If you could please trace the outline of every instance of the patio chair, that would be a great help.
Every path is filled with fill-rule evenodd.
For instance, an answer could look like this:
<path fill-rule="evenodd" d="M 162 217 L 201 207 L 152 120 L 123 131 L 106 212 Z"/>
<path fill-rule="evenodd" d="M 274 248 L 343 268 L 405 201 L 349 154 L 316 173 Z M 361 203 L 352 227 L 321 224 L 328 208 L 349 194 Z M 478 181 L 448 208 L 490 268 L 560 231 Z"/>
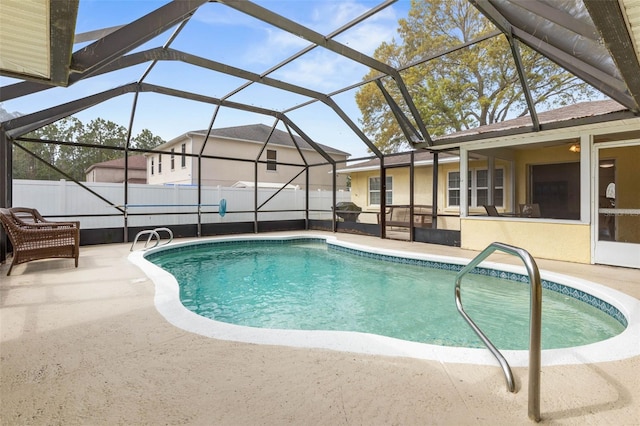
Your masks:
<path fill-rule="evenodd" d="M 13 248 L 12 262 L 7 273 L 9 276 L 14 265 L 28 262 L 34 260 L 53 258 L 75 258 L 75 267 L 78 267 L 79 247 L 79 222 L 55 222 L 44 219 L 36 209 L 22 208 L 14 208 L 8 209 L 0 208 L 0 221 L 8 236 Z"/>
<path fill-rule="evenodd" d="M 495 205 L 483 205 L 484 208 L 488 216 L 496 217 L 500 216 Z"/>

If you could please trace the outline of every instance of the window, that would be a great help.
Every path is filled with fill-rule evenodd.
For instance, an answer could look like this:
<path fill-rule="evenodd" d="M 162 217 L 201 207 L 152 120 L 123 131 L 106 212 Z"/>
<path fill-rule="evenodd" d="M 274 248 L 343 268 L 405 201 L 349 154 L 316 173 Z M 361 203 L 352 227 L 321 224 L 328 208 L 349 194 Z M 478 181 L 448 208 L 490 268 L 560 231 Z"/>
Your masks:
<path fill-rule="evenodd" d="M 181 168 L 185 168 L 186 166 L 186 145 L 184 142 L 181 146 Z"/>
<path fill-rule="evenodd" d="M 175 148 L 172 148 L 171 151 L 170 158 L 170 162 L 171 170 L 173 171 L 175 168 Z"/>
<path fill-rule="evenodd" d="M 494 204 L 500 206 L 504 206 L 504 169 L 494 169 Z"/>
<path fill-rule="evenodd" d="M 475 189 L 475 202 L 471 205 L 480 206 L 488 204 L 488 190 L 489 186 L 488 177 L 488 170 L 476 170 Z M 473 192 L 471 190 L 469 200 L 473 200 L 474 196 Z M 469 178 L 469 182 L 473 182 L 473 178 Z M 474 188 L 470 188 L 470 190 Z"/>
<path fill-rule="evenodd" d="M 475 169 L 469 171 L 468 178 L 469 186 L 468 198 L 470 207 L 477 207 L 488 204 L 489 175 L 487 169 Z M 460 172 L 448 172 L 447 190 L 448 200 L 448 206 L 460 206 Z M 494 169 L 494 200 L 492 204 L 499 206 L 503 206 L 504 202 L 504 169 Z"/>
<path fill-rule="evenodd" d="M 276 161 L 277 155 L 276 150 L 267 150 L 267 163 L 266 170 L 271 171 L 276 171 L 277 167 L 277 165 Z"/>
<path fill-rule="evenodd" d="M 153 177 L 154 173 L 154 159 L 155 158 L 151 157 L 150 166 L 150 173 Z"/>
<path fill-rule="evenodd" d="M 162 154 L 159 154 L 158 157 L 158 174 L 161 174 L 162 172 Z"/>
<path fill-rule="evenodd" d="M 460 206 L 460 172 L 448 172 L 448 206 Z"/>
<path fill-rule="evenodd" d="M 381 201 L 380 194 L 381 190 L 380 185 L 380 177 L 369 177 L 369 205 L 380 205 Z M 392 192 L 393 188 L 393 181 L 392 176 L 386 176 L 386 186 L 385 201 L 386 205 L 391 205 L 393 200 Z"/>

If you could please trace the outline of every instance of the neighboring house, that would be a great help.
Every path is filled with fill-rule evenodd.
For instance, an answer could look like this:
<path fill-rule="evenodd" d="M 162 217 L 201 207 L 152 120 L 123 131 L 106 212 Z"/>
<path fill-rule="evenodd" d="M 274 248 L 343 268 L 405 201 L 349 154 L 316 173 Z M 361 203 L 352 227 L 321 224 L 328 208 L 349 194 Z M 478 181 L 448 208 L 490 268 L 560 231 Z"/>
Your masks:
<path fill-rule="evenodd" d="M 122 183 L 125 179 L 125 159 L 123 158 L 97 163 L 90 166 L 85 172 L 87 182 L 107 182 Z M 147 183 L 147 161 L 145 155 L 137 155 L 128 157 L 128 183 L 143 184 Z"/>
<path fill-rule="evenodd" d="M 456 147 L 455 155 L 439 152 L 437 198 L 438 228 L 460 230 L 461 247 L 480 251 L 494 240 L 522 247 L 537 257 L 587 263 L 603 263 L 640 268 L 640 168 L 640 117 L 629 116 L 624 107 L 612 101 L 596 101 L 577 104 L 537 114 L 543 130 L 537 132 L 519 133 L 518 129 L 531 126 L 530 118 L 525 117 L 468 130 L 440 138 L 436 142 L 439 149 Z M 380 204 L 380 168 L 378 159 L 341 168 L 338 173 L 350 175 L 352 200 L 366 211 L 378 212 Z M 399 157 L 385 157 L 385 170 L 387 183 L 386 204 L 409 204 L 409 153 Z M 417 150 L 414 154 L 414 204 L 432 204 L 433 173 L 432 153 Z M 519 212 L 524 204 L 535 204 L 540 217 L 525 217 Z M 494 205 L 501 216 L 488 217 L 482 204 Z M 360 221 L 376 223 L 378 216 L 374 214 L 360 214 Z M 454 138 L 456 142 L 447 146 L 446 141 Z M 461 137 L 468 137 L 467 141 L 461 142 Z"/>
<path fill-rule="evenodd" d="M 305 161 L 309 166 L 309 190 L 333 190 L 332 167 L 327 160 L 299 136 L 295 136 L 296 146 L 287 132 L 276 129 L 265 146 L 265 142 L 271 131 L 271 127 L 261 124 L 216 129 L 212 129 L 207 142 L 203 147 L 206 130 L 188 132 L 156 148 L 164 153 L 147 154 L 147 178 L 149 184 L 171 184 L 198 185 L 198 154 L 203 151 L 201 180 L 202 186 L 217 186 L 230 187 L 239 182 L 250 182 L 252 186 L 257 179 L 260 187 L 269 186 L 281 187 L 287 184 L 306 189 Z M 347 161 L 348 153 L 324 145 L 316 144 L 336 161 Z M 342 176 L 337 181 L 337 190 L 346 189 L 346 177 Z"/>

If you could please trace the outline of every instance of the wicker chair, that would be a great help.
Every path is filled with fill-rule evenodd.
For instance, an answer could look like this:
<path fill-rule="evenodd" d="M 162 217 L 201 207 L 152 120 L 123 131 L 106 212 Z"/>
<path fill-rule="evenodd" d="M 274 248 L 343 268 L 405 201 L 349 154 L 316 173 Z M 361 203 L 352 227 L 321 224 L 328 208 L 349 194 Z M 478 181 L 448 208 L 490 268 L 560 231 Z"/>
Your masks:
<path fill-rule="evenodd" d="M 12 266 L 34 260 L 52 258 L 75 258 L 75 267 L 78 267 L 79 247 L 79 222 L 55 222 L 44 219 L 36 209 L 24 208 L 14 208 L 8 209 L 0 208 L 0 219 L 13 247 L 13 258 L 7 276 L 11 274 Z"/>

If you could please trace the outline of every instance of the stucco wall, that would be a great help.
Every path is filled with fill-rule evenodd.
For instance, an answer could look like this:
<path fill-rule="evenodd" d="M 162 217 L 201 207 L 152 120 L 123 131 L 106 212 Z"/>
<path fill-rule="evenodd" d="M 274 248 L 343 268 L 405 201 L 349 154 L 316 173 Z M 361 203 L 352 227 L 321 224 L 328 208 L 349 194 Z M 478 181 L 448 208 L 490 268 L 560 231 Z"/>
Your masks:
<path fill-rule="evenodd" d="M 369 197 L 369 177 L 379 177 L 379 171 L 372 171 L 353 173 L 351 175 L 351 201 L 361 207 L 364 212 L 379 212 L 379 205 L 371 204 Z M 432 205 L 432 181 L 431 177 L 432 167 L 417 167 L 414 171 L 415 175 L 414 188 L 414 204 L 419 205 Z M 396 168 L 388 169 L 386 173 L 388 177 L 391 176 L 393 180 L 393 198 L 392 203 L 396 205 L 402 205 L 409 204 L 410 200 L 409 183 L 409 175 L 410 171 L 408 167 Z M 375 214 L 364 214 L 360 216 L 360 221 L 366 223 L 377 223 L 377 218 Z"/>
<path fill-rule="evenodd" d="M 351 181 L 352 202 L 363 208 L 363 211 L 379 212 L 379 205 L 370 205 L 369 196 L 369 177 L 379 177 L 379 170 L 351 172 Z M 414 204 L 432 205 L 432 180 L 433 172 L 432 166 L 417 166 L 414 171 Z M 438 171 L 438 214 L 458 215 L 460 210 L 458 206 L 449 206 L 447 197 L 448 183 L 448 172 L 459 171 L 459 163 L 440 163 Z M 409 167 L 387 169 L 386 174 L 393 177 L 393 204 L 409 204 Z M 510 162 L 496 159 L 495 167 L 504 168 L 504 184 L 503 188 L 505 206 L 509 206 L 511 201 Z M 438 226 L 448 229 L 458 229 L 458 218 L 440 218 Z M 475 160 L 470 162 L 470 168 L 475 169 L 487 169 L 487 161 Z M 375 223 L 376 219 L 375 215 L 362 215 L 362 222 Z M 483 207 L 474 207 L 470 209 L 470 214 L 485 214 Z"/>
<path fill-rule="evenodd" d="M 502 218 L 498 220 L 492 220 L 488 218 L 466 218 L 461 220 L 462 248 L 474 250 L 482 250 L 493 242 L 501 242 L 523 248 L 535 257 L 582 263 L 591 263 L 591 237 L 589 224 L 574 224 L 550 222 L 544 222 L 533 220 L 528 221 L 523 219 L 515 220 L 506 220 Z"/>
<path fill-rule="evenodd" d="M 95 167 L 86 176 L 86 182 L 111 182 L 120 183 L 124 181 L 124 170 L 120 168 L 115 168 Z M 145 170 L 133 169 L 129 169 L 128 176 L 129 182 L 140 183 L 145 183 L 147 178 Z"/>

